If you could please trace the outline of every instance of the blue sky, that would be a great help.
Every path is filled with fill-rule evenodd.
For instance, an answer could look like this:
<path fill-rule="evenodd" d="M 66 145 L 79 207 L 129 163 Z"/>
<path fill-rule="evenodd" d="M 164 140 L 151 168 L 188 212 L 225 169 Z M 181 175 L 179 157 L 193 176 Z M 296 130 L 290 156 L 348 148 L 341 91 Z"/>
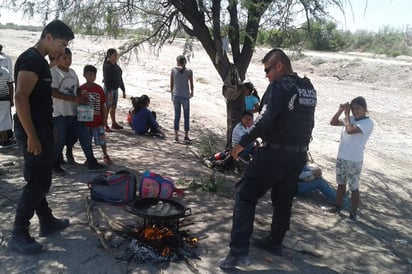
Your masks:
<path fill-rule="evenodd" d="M 348 4 L 345 9 L 346 16 L 343 16 L 341 12 L 336 9 L 329 11 L 339 22 L 337 27 L 340 29 L 352 31 L 360 30 L 378 31 L 384 26 L 388 26 L 395 29 L 404 30 L 408 25 L 410 30 L 412 27 L 412 0 L 352 0 L 352 4 L 353 14 Z"/>
<path fill-rule="evenodd" d="M 338 20 L 338 29 L 354 31 L 359 30 L 378 31 L 384 26 L 388 26 L 397 29 L 404 30 L 408 25 L 411 30 L 412 28 L 412 0 L 351 0 L 352 3 L 353 13 L 348 4 L 345 8 L 345 16 L 337 9 L 330 9 L 329 11 L 333 17 Z M 0 23 L 6 23 L 10 22 L 15 23 L 29 24 L 33 22 L 33 20 L 20 20 L 16 23 L 16 14 L 12 12 L 0 9 Z"/>

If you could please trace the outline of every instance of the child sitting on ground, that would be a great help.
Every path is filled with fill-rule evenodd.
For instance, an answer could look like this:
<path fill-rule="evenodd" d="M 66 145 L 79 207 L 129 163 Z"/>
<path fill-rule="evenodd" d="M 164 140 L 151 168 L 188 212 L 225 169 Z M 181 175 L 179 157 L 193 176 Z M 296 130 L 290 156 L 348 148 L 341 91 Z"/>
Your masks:
<path fill-rule="evenodd" d="M 241 121 L 234 128 L 232 134 L 232 147 L 233 147 L 238 144 L 241 138 L 244 134 L 248 133 L 251 128 L 253 124 L 253 115 L 250 111 L 246 111 L 242 113 Z M 239 157 L 238 157 L 240 161 L 246 164 L 250 163 L 251 157 L 252 155 L 252 158 L 255 152 L 254 147 L 255 149 L 255 142 L 252 142 L 246 147 L 244 149 L 240 154 L 239 152 Z"/>
<path fill-rule="evenodd" d="M 306 165 L 299 176 L 298 186 L 298 190 L 297 194 L 300 195 L 318 190 L 327 198 L 329 202 L 334 203 L 336 200 L 336 190 L 332 188 L 328 182 L 322 177 L 322 172 L 320 168 L 316 166 L 310 165 Z M 343 202 L 342 209 L 346 209 L 350 204 L 349 198 L 344 197 Z"/>
<path fill-rule="evenodd" d="M 134 110 L 132 112 L 132 118 L 131 125 L 136 134 L 142 135 L 148 132 L 152 135 L 157 137 L 164 138 L 165 136 L 164 132 L 161 129 L 159 125 L 156 120 L 156 113 L 153 111 L 149 111 L 148 107 L 150 103 L 150 99 L 147 95 L 143 95 L 139 97 L 132 100 Z"/>
<path fill-rule="evenodd" d="M 103 88 L 94 82 L 96 78 L 97 68 L 91 65 L 85 65 L 83 75 L 85 77 L 86 83 L 79 87 L 82 91 L 86 91 L 88 94 L 90 104 L 93 106 L 94 110 L 93 121 L 86 122 L 86 126 L 88 129 L 90 134 L 94 139 L 95 145 L 100 145 L 104 156 L 104 162 L 107 164 L 112 164 L 112 161 L 107 153 L 106 139 L 105 135 L 104 124 L 105 118 L 107 115 L 106 99 Z"/>

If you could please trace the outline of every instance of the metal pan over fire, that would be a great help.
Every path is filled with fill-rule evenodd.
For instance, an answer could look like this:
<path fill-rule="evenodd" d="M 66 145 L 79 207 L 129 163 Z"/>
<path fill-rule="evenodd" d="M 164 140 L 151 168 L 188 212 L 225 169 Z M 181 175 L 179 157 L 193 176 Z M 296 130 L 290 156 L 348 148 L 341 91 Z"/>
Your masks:
<path fill-rule="evenodd" d="M 136 201 L 131 204 L 125 205 L 124 209 L 129 212 L 141 217 L 146 220 L 157 221 L 168 221 L 186 217 L 191 215 L 191 209 L 186 207 L 177 201 L 157 198 L 145 198 Z"/>

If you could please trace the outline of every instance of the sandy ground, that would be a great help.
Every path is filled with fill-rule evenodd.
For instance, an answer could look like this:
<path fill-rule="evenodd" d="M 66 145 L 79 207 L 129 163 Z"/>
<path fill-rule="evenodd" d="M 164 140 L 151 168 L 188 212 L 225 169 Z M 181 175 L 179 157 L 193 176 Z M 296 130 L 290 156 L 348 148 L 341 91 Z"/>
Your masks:
<path fill-rule="evenodd" d="M 318 104 L 311 153 L 315 161 L 323 170 L 326 179 L 334 183 L 334 168 L 340 132 L 339 128 L 329 126 L 330 119 L 340 104 L 360 95 L 366 98 L 371 116 L 376 122 L 374 131 L 367 145 L 361 184 L 361 203 L 358 223 L 347 221 L 347 211 L 342 218 L 322 209 L 329 206 L 319 194 L 295 198 L 291 227 L 285 241 L 285 255 L 279 258 L 251 247 L 250 254 L 253 264 L 237 273 L 412 273 L 411 199 L 412 113 L 410 106 L 412 82 L 412 59 L 405 57 L 395 59 L 365 54 L 305 52 L 305 58 L 293 61 L 295 72 L 310 77 L 318 92 Z M 88 192 L 85 183 L 96 176 L 81 165 L 65 166 L 68 174 L 63 178 L 54 178 L 49 200 L 56 215 L 70 218 L 72 225 L 59 235 L 46 238 L 36 238 L 49 250 L 36 256 L 24 256 L 8 250 L 7 243 L 10 236 L 16 203 L 24 181 L 22 177 L 22 159 L 17 148 L 0 150 L 0 168 L 6 174 L 0 175 L 0 229 L 1 235 L 0 258 L 0 273 L 194 273 L 184 261 L 167 265 L 155 266 L 149 264 L 139 265 L 133 262 L 127 263 L 118 259 L 121 248 L 114 248 L 109 251 L 103 249 L 95 234 L 88 226 L 84 197 Z M 127 169 L 139 174 L 147 169 L 183 182 L 201 182 L 213 173 L 202 164 L 192 151 L 196 148 L 172 143 L 173 131 L 173 110 L 168 89 L 170 68 L 175 65 L 175 57 L 182 52 L 182 44 L 176 43 L 164 47 L 158 53 L 142 46 L 137 57 L 133 55 L 120 61 L 122 67 L 128 96 L 147 94 L 151 97 L 151 108 L 157 111 L 159 123 L 167 130 L 168 136 L 165 140 L 136 136 L 127 128 L 107 135 L 109 152 L 114 163 L 109 170 Z M 192 234 L 206 237 L 201 242 L 201 260 L 195 260 L 199 273 L 222 273 L 217 262 L 228 253 L 233 203 L 233 186 L 239 176 L 219 174 L 219 178 L 225 182 L 224 192 L 215 193 L 187 190 L 182 202 L 192 209 L 190 230 Z M 221 81 L 207 56 L 200 47 L 196 47 L 189 66 L 194 70 L 195 95 L 191 102 L 191 137 L 198 140 L 210 131 L 223 138 L 226 125 L 226 113 L 225 102 L 221 94 Z M 101 83 L 101 56 L 107 48 L 120 46 L 122 41 L 76 38 L 71 45 L 73 53 L 73 66 L 82 82 L 82 67 L 86 64 L 95 64 L 99 69 L 97 82 Z M 36 42 L 40 34 L 22 31 L 0 30 L 0 39 L 6 53 L 15 59 L 22 51 Z M 249 68 L 246 79 L 253 82 L 261 95 L 267 84 L 260 61 L 267 49 L 257 49 Z M 270 199 L 266 195 L 258 204 L 254 233 L 262 235 L 269 229 L 271 212 Z M 130 105 L 130 99 L 120 99 L 117 119 L 126 125 L 125 115 Z M 117 217 L 131 218 L 120 209 L 107 209 Z M 78 163 L 82 163 L 85 157 L 77 146 L 74 154 Z M 37 237 L 38 223 L 36 216 L 32 221 L 32 234 Z M 101 160 L 101 151 L 95 147 L 95 156 Z M 104 227 L 105 223 L 99 219 L 99 225 Z"/>

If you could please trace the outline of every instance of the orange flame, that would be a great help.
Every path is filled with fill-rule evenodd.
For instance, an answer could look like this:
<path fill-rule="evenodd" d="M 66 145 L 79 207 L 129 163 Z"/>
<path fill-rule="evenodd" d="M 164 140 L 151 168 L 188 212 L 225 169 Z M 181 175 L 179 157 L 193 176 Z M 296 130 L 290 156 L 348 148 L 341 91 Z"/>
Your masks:
<path fill-rule="evenodd" d="M 151 226 L 153 227 L 146 227 L 143 231 L 143 238 L 147 240 L 160 240 L 164 238 L 169 237 L 174 235 L 172 231 L 169 229 L 165 227 L 163 228 L 159 228 L 155 226 Z"/>
<path fill-rule="evenodd" d="M 170 249 L 167 245 L 162 251 L 161 255 L 164 257 L 168 255 L 170 253 Z"/>

